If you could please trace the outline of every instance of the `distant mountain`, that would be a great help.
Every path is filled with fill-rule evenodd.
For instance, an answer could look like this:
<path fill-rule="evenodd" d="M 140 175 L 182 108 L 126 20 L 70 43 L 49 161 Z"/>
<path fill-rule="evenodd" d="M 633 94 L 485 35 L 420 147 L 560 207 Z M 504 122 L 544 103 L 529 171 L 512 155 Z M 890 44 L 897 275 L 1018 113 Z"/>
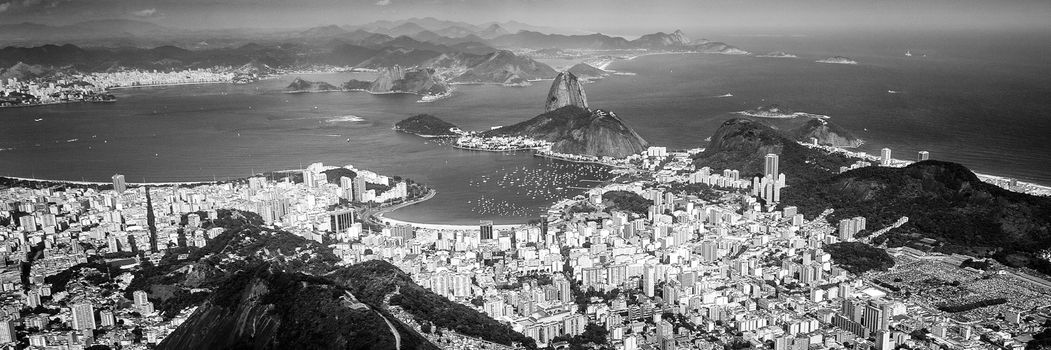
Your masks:
<path fill-rule="evenodd" d="M 545 111 L 550 112 L 566 106 L 576 106 L 582 109 L 588 110 L 587 98 L 583 88 L 577 77 L 571 72 L 562 72 L 556 76 L 549 90 L 545 105 Z"/>
<path fill-rule="evenodd" d="M 485 39 L 490 39 L 505 35 L 511 34 L 511 33 L 498 24 L 494 23 L 489 26 L 483 30 L 474 34 L 478 36 Z"/>
<path fill-rule="evenodd" d="M 462 27 L 463 26 L 450 26 L 445 28 L 434 31 L 437 34 L 447 37 L 454 38 L 458 38 L 478 34 L 478 31 Z"/>
<path fill-rule="evenodd" d="M 657 49 L 680 48 L 685 48 L 691 44 L 691 40 L 680 30 L 677 30 L 672 33 L 668 34 L 661 32 L 644 35 L 635 40 L 631 41 L 631 43 L 634 47 L 646 49 Z"/>
<path fill-rule="evenodd" d="M 539 32 L 527 31 L 520 31 L 516 33 L 505 35 L 494 38 L 489 41 L 490 44 L 499 47 L 511 47 L 541 49 L 548 48 L 571 49 L 603 49 L 607 50 L 616 49 L 627 49 L 633 47 L 628 40 L 620 37 L 613 37 L 601 34 L 579 35 L 545 34 Z"/>
<path fill-rule="evenodd" d="M 406 69 L 398 66 L 381 69 L 376 79 L 370 83 L 356 80 L 349 81 L 343 84 L 343 88 L 347 90 L 366 90 L 373 93 L 410 93 L 422 95 L 440 95 L 449 92 L 449 86 L 431 69 L 422 68 Z"/>
<path fill-rule="evenodd" d="M 338 26 L 334 25 L 328 25 L 330 26 L 313 27 L 299 33 L 298 35 L 302 37 L 313 38 L 321 38 L 340 37 L 345 36 L 350 33 L 346 30 Z"/>
<path fill-rule="evenodd" d="M 429 30 L 417 24 L 411 22 L 407 22 L 392 28 L 382 31 L 377 31 L 377 32 L 395 37 L 404 36 L 408 36 L 425 31 Z"/>
<path fill-rule="evenodd" d="M 575 65 L 569 68 L 567 72 L 571 73 L 579 78 L 588 80 L 595 79 L 599 79 L 609 75 L 611 73 L 582 62 Z"/>
<path fill-rule="evenodd" d="M 395 130 L 425 137 L 451 137 L 458 136 L 461 134 L 453 130 L 458 130 L 458 127 L 454 124 L 447 122 L 429 114 L 420 114 L 400 121 L 395 124 Z"/>
<path fill-rule="evenodd" d="M 553 143 L 551 150 L 560 153 L 587 155 L 601 157 L 606 156 L 621 158 L 645 151 L 648 146 L 647 142 L 613 113 L 600 110 L 591 111 L 574 105 L 570 105 L 542 114 L 527 121 L 485 132 L 485 136 L 522 136 L 546 140 Z"/>
<path fill-rule="evenodd" d="M 341 89 L 326 82 L 315 82 L 304 80 L 298 77 L 290 84 L 286 87 L 286 91 L 291 92 L 316 92 L 339 91 Z"/>
<path fill-rule="evenodd" d="M 827 146 L 838 147 L 857 147 L 864 143 L 849 131 L 827 120 L 819 118 L 812 118 L 803 124 L 788 131 L 788 134 L 792 136 L 795 140 L 802 142 L 810 142 L 816 139 L 818 144 Z"/>
<path fill-rule="evenodd" d="M 450 56 L 445 56 L 445 64 L 455 64 L 466 68 L 465 72 L 453 79 L 454 82 L 469 83 L 511 83 L 528 80 L 553 78 L 557 73 L 554 69 L 547 65 L 523 56 L 519 56 L 509 51 L 497 51 L 484 56 L 476 57 L 464 57 L 454 58 Z"/>

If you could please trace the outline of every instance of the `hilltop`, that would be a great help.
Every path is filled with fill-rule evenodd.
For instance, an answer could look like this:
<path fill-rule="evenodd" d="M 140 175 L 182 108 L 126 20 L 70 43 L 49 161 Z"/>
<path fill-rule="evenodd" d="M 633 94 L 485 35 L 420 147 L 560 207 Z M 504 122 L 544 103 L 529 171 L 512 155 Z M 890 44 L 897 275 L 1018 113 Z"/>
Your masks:
<path fill-rule="evenodd" d="M 545 140 L 553 143 L 551 150 L 559 153 L 589 155 L 601 157 L 606 156 L 621 158 L 644 152 L 649 143 L 627 126 L 613 113 L 600 110 L 591 111 L 574 105 L 568 105 L 519 123 L 485 132 L 483 136 L 522 136 Z"/>
<path fill-rule="evenodd" d="M 579 63 L 566 70 L 568 72 L 573 74 L 578 77 L 582 79 L 588 80 L 595 79 L 599 79 L 609 75 L 610 73 L 604 70 L 597 68 L 586 63 Z"/>
<path fill-rule="evenodd" d="M 749 178 L 763 173 L 765 156 L 771 153 L 779 155 L 781 172 L 786 174 L 788 185 L 814 179 L 822 179 L 834 175 L 840 167 L 854 163 L 844 156 L 806 147 L 767 125 L 754 120 L 743 118 L 735 118 L 726 121 L 718 128 L 705 150 L 694 156 L 694 162 L 699 166 L 708 166 L 715 170 L 734 169 L 741 171 L 741 176 Z"/>
<path fill-rule="evenodd" d="M 852 133 L 844 128 L 827 120 L 819 118 L 813 118 L 799 126 L 788 131 L 788 134 L 798 141 L 803 142 L 810 142 L 815 138 L 820 146 L 821 145 L 836 147 L 859 147 L 864 142 Z"/>
<path fill-rule="evenodd" d="M 588 109 L 587 99 L 583 88 L 577 77 L 572 72 L 562 72 L 556 76 L 549 90 L 546 101 L 545 110 L 550 112 L 566 106 L 576 106 L 586 110 Z"/>

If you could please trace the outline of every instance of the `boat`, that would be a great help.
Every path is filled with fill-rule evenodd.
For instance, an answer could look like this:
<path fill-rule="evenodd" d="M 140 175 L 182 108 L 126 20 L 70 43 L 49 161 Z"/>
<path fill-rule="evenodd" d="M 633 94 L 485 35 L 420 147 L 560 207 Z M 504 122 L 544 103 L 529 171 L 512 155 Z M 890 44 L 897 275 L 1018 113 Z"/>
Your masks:
<path fill-rule="evenodd" d="M 41 118 L 38 118 L 33 120 L 35 121 L 33 122 L 39 122 L 45 119 Z"/>
<path fill-rule="evenodd" d="M 912 50 L 907 50 L 905 54 L 905 56 L 910 57 L 912 56 L 911 51 Z"/>

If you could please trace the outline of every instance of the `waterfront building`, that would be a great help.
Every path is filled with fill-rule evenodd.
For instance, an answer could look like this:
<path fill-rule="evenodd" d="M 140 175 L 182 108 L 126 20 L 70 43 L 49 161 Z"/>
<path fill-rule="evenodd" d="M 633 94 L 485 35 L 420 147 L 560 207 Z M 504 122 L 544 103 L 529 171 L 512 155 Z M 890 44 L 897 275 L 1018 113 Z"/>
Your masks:
<path fill-rule="evenodd" d="M 929 152 L 927 151 L 919 151 L 918 154 L 918 160 L 916 161 L 922 161 L 929 160 L 930 158 Z"/>
<path fill-rule="evenodd" d="M 126 188 L 125 176 L 120 174 L 116 174 L 111 177 L 114 190 L 118 193 L 122 193 L 125 192 Z"/>
<path fill-rule="evenodd" d="M 883 166 L 890 166 L 891 162 L 891 155 L 892 153 L 890 148 L 883 148 L 881 151 L 881 156 L 880 158 L 882 167 Z"/>

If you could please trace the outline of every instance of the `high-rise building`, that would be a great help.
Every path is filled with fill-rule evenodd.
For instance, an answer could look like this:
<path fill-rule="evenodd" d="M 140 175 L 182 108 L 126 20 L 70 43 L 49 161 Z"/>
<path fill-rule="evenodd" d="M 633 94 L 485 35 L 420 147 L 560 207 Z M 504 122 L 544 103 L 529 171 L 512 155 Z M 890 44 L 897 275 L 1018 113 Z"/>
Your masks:
<path fill-rule="evenodd" d="M 772 176 L 775 180 L 778 176 L 779 172 L 779 155 L 771 153 L 766 155 L 765 159 L 764 176 Z"/>
<path fill-rule="evenodd" d="M 336 233 L 343 232 L 349 228 L 354 222 L 354 209 L 343 209 L 329 212 L 330 231 Z"/>
<path fill-rule="evenodd" d="M 148 301 L 148 296 L 147 292 L 140 290 L 133 292 L 133 301 L 135 306 L 140 306 L 145 304 L 150 301 Z"/>
<path fill-rule="evenodd" d="M 353 178 L 352 187 L 352 191 L 351 200 L 355 202 L 363 202 L 364 193 L 366 192 L 366 183 L 364 178 L 360 176 Z"/>
<path fill-rule="evenodd" d="M 124 175 L 116 174 L 112 176 L 112 181 L 114 190 L 118 193 L 122 193 L 126 190 L 126 186 L 125 179 Z"/>
<path fill-rule="evenodd" d="M 115 325 L 115 318 L 113 312 L 110 310 L 101 310 L 99 314 L 100 314 L 100 327 L 107 327 Z"/>
<path fill-rule="evenodd" d="M 315 179 L 315 175 L 310 169 L 306 169 L 302 171 L 303 183 L 306 187 L 311 187 L 309 188 L 315 187 L 316 180 Z"/>
<path fill-rule="evenodd" d="M 655 294 L 656 276 L 656 268 L 648 264 L 645 268 L 643 282 L 643 287 L 645 295 L 652 298 Z"/>
<path fill-rule="evenodd" d="M 930 159 L 930 155 L 928 151 L 919 151 L 917 161 L 925 161 Z"/>
<path fill-rule="evenodd" d="M 0 344 L 5 344 L 17 341 L 16 340 L 16 333 L 13 320 L 0 320 Z"/>
<path fill-rule="evenodd" d="M 82 304 L 75 304 L 71 306 L 72 322 L 72 328 L 76 330 L 95 329 L 96 325 L 94 315 L 94 309 L 92 304 L 88 303 Z"/>
<path fill-rule="evenodd" d="M 881 151 L 881 165 L 884 166 L 890 166 L 891 162 L 891 149 L 889 148 L 883 148 Z"/>
<path fill-rule="evenodd" d="M 493 221 L 489 220 L 480 220 L 480 229 L 481 233 L 480 235 L 480 239 L 485 240 L 490 240 L 494 238 L 493 231 Z"/>

